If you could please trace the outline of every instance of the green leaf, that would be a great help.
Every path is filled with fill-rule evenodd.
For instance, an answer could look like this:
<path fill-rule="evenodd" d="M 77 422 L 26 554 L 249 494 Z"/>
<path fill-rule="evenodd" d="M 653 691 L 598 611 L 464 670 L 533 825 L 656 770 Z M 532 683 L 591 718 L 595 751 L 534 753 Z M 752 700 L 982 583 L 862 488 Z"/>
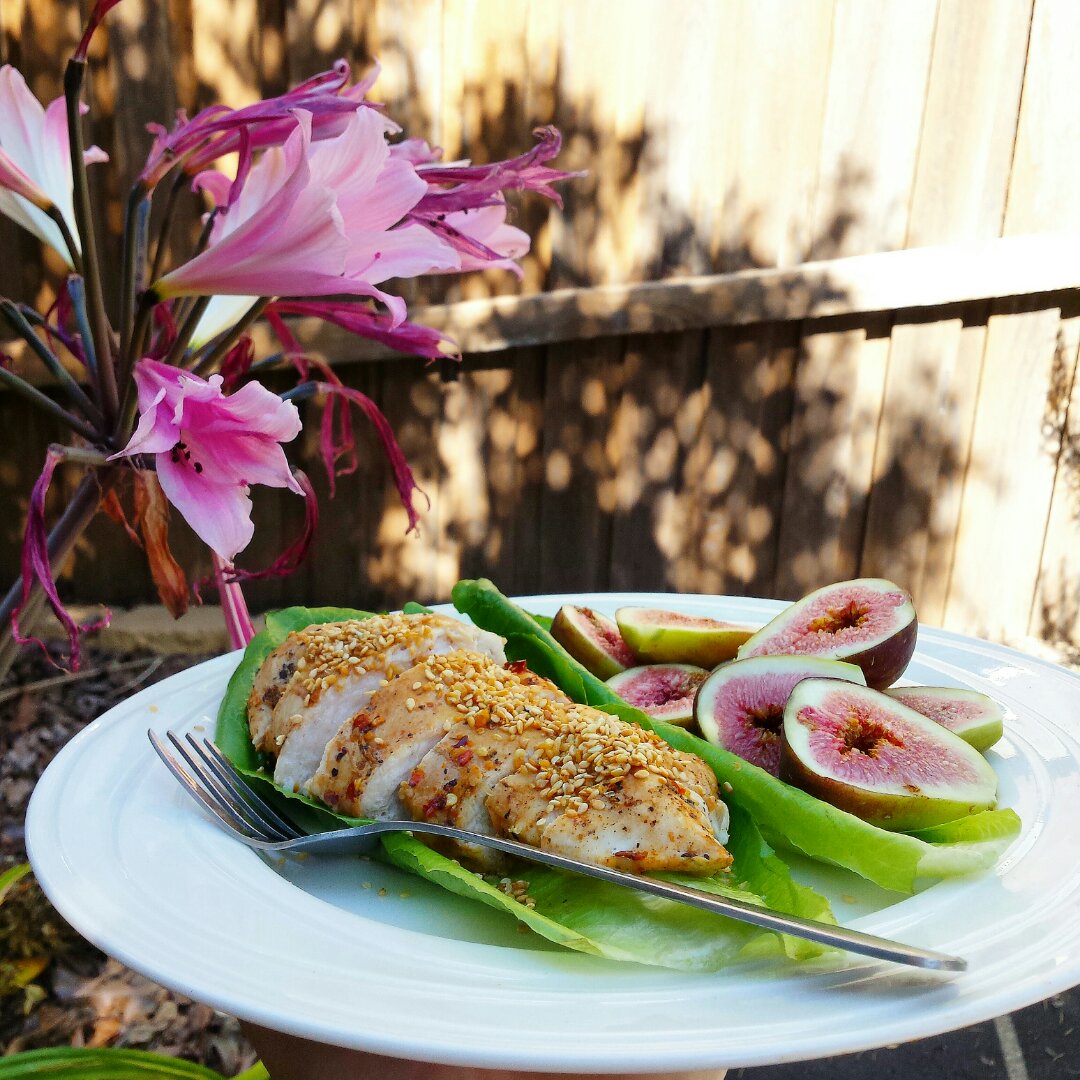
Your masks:
<path fill-rule="evenodd" d="M 6 896 L 16 883 L 31 872 L 31 867 L 29 863 L 15 865 L 11 867 L 2 874 L 0 874 L 0 904 L 2 904 Z"/>
<path fill-rule="evenodd" d="M 432 614 L 432 609 L 416 602 L 411 601 L 404 604 L 403 609 L 403 613 L 408 614 Z"/>
<path fill-rule="evenodd" d="M 64 1077 L 70 1080 L 205 1080 L 223 1080 L 221 1074 L 199 1065 L 163 1055 L 128 1049 L 97 1049 L 65 1047 L 61 1048 L 28 1051 L 0 1058 L 0 1080 L 20 1080 L 33 1077 Z M 261 1080 L 269 1077 L 265 1069 L 258 1065 L 260 1071 L 250 1070 L 243 1075 L 250 1080 Z"/>
<path fill-rule="evenodd" d="M 514 866 L 515 879 L 527 881 L 535 906 L 531 909 L 506 895 L 490 881 L 471 872 L 406 833 L 383 838 L 383 853 L 393 863 L 454 893 L 475 900 L 512 917 L 547 940 L 587 954 L 689 970 L 712 971 L 737 961 L 784 953 L 796 958 L 820 954 L 821 946 L 785 938 L 730 919 L 577 875 L 523 862 Z M 265 638 L 252 640 L 222 703 L 218 720 L 218 742 L 267 797 L 311 832 L 358 823 L 305 797 L 275 789 L 270 778 L 260 771 L 247 729 L 246 702 L 256 672 L 264 657 L 292 631 L 316 621 L 324 621 L 328 610 L 338 619 L 364 617 L 364 613 L 326 609 L 293 609 L 267 615 Z M 733 852 L 737 851 L 739 888 L 727 874 L 708 879 L 679 875 L 667 876 L 705 890 L 760 903 L 763 895 L 774 910 L 832 921 L 827 902 L 813 890 L 792 883 L 785 867 L 748 819 L 741 823 Z M 562 680 L 584 696 L 583 684 L 561 651 L 527 633 L 511 633 L 508 654 L 531 660 L 529 666 L 557 668 Z M 254 769 L 243 763 L 255 760 Z"/>
<path fill-rule="evenodd" d="M 654 721 L 626 704 L 603 682 L 587 671 L 544 629 L 486 579 L 459 582 L 451 593 L 456 607 L 480 627 L 507 636 L 517 658 L 527 660 L 531 669 L 554 680 L 571 697 L 653 730 L 675 748 L 698 755 L 710 765 L 725 788 L 725 802 L 745 809 L 772 844 L 793 847 L 816 859 L 849 869 L 885 888 L 911 893 L 919 879 L 956 876 L 992 867 L 1021 829 L 1020 819 L 1011 809 L 988 811 L 916 835 L 885 831 L 819 800 L 730 753 L 678 727 Z"/>

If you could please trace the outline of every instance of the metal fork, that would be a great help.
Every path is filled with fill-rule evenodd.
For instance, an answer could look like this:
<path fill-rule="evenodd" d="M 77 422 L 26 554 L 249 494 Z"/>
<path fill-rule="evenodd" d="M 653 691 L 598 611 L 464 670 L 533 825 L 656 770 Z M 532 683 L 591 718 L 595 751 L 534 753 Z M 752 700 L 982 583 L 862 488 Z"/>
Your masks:
<path fill-rule="evenodd" d="M 184 742 L 172 731 L 165 733 L 175 752 L 151 729 L 147 736 L 164 764 L 185 789 L 227 833 L 254 849 L 276 853 L 318 852 L 328 854 L 361 854 L 376 849 L 383 834 L 399 832 L 436 836 L 477 844 L 521 858 L 620 885 L 761 927 L 883 960 L 928 969 L 962 971 L 968 966 L 962 958 L 909 946 L 869 934 L 780 913 L 749 903 L 719 896 L 673 882 L 629 874 L 561 856 L 515 841 L 428 822 L 407 820 L 379 820 L 360 826 L 307 835 L 262 798 L 209 739 L 197 740 L 189 733 Z"/>

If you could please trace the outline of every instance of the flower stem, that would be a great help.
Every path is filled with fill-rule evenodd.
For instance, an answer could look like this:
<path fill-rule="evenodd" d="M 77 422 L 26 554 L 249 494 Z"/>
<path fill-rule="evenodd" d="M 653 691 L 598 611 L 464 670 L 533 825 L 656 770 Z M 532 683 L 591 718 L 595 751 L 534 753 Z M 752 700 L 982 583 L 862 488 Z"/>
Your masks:
<path fill-rule="evenodd" d="M 177 365 L 182 358 L 200 320 L 211 300 L 211 296 L 199 296 L 187 313 L 174 341 L 164 360 L 166 364 Z"/>
<path fill-rule="evenodd" d="M 47 547 L 51 566 L 59 569 L 97 512 L 103 496 L 119 479 L 120 469 L 106 469 L 87 474 L 80 483 L 60 518 L 49 533 Z M 20 576 L 0 603 L 0 681 L 7 675 L 19 651 L 12 632 L 11 618 L 22 597 L 22 580 Z M 40 608 L 44 594 L 40 585 L 35 583 L 27 606 L 23 610 L 23 618 L 27 619 L 32 612 Z"/>
<path fill-rule="evenodd" d="M 129 192 L 126 207 L 122 251 L 122 275 L 120 301 L 120 332 L 121 336 L 120 355 L 125 364 L 129 359 L 131 351 L 132 322 L 136 295 L 141 283 L 141 270 L 145 264 L 147 240 L 147 230 L 150 202 L 145 186 L 137 182 Z"/>
<path fill-rule="evenodd" d="M 69 275 L 67 282 L 68 294 L 71 300 L 81 341 L 84 358 L 89 373 L 97 385 L 97 359 L 94 344 L 87 317 L 85 285 L 82 277 L 78 275 Z"/>
<path fill-rule="evenodd" d="M 166 196 L 166 201 L 153 261 L 149 276 L 149 280 L 153 282 L 159 279 L 164 260 L 164 256 L 172 226 L 179 195 L 188 180 L 186 174 L 181 171 L 177 175 Z"/>
<path fill-rule="evenodd" d="M 98 363 L 99 395 L 106 418 L 115 419 L 118 411 L 118 396 L 111 333 L 105 308 L 100 277 L 98 255 L 84 157 L 84 144 L 80 111 L 81 93 L 87 61 L 72 58 L 65 69 L 64 88 L 73 177 L 73 201 L 77 227 L 82 243 L 89 321 Z"/>
<path fill-rule="evenodd" d="M 237 581 L 228 579 L 233 569 L 232 565 L 218 556 L 216 552 L 212 552 L 214 572 L 230 642 L 234 649 L 244 648 L 251 641 L 255 634 L 241 586 Z"/>
<path fill-rule="evenodd" d="M 16 333 L 23 338 L 87 419 L 100 430 L 104 423 L 102 414 L 55 355 L 34 332 L 28 321 L 10 300 L 0 300 L 0 310 Z"/>
<path fill-rule="evenodd" d="M 79 248 L 74 239 L 63 215 L 54 204 L 45 212 L 58 228 L 70 255 L 73 268 L 77 274 L 82 274 L 82 258 Z"/>
<path fill-rule="evenodd" d="M 234 344 L 257 320 L 272 301 L 273 297 L 263 297 L 256 301 L 238 322 L 214 344 L 206 346 L 203 354 L 192 369 L 195 373 L 203 375 L 216 369 Z"/>
<path fill-rule="evenodd" d="M 0 365 L 0 383 L 17 393 L 38 408 L 58 419 L 74 432 L 93 443 L 100 441 L 101 434 L 80 418 L 66 410 L 45 394 L 5 368 Z"/>

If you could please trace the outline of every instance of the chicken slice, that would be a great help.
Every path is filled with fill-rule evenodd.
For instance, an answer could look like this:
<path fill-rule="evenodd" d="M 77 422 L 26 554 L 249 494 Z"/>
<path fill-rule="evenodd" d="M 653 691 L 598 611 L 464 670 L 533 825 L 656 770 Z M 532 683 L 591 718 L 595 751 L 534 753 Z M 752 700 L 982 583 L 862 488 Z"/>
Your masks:
<path fill-rule="evenodd" d="M 718 795 L 716 778 L 701 760 L 673 749 L 653 734 L 586 706 L 564 708 L 559 734 L 541 745 L 495 786 L 486 803 L 495 832 L 578 860 L 632 872 L 678 871 L 709 876 L 730 866 L 731 858 L 725 848 L 727 813 Z"/>
<path fill-rule="evenodd" d="M 406 615 L 396 614 L 338 623 L 319 624 L 294 633 L 265 661 L 266 678 L 258 682 L 249 704 L 249 722 L 257 748 L 277 756 L 274 781 L 284 788 L 305 792 L 331 740 L 341 727 L 366 709 L 374 692 L 424 657 L 465 647 L 502 662 L 502 639 L 451 617 L 435 614 Z M 264 718 L 267 705 L 271 713 L 268 724 Z M 294 667 L 286 682 L 283 674 Z"/>
<path fill-rule="evenodd" d="M 524 701 L 543 696 L 565 698 L 557 688 L 529 672 L 515 674 L 480 653 L 457 651 L 429 658 L 405 672 L 374 694 L 366 710 L 341 728 L 328 745 L 322 762 L 311 783 L 311 793 L 341 812 L 360 817 L 389 818 L 423 817 L 423 805 L 444 806 L 457 781 L 424 795 L 414 815 L 402 792 L 415 788 L 431 770 L 419 767 L 437 745 L 442 745 L 450 731 L 481 732 L 492 722 L 489 710 L 472 712 L 480 698 L 477 687 L 509 688 Z M 503 708 L 500 714 L 513 716 Z"/>

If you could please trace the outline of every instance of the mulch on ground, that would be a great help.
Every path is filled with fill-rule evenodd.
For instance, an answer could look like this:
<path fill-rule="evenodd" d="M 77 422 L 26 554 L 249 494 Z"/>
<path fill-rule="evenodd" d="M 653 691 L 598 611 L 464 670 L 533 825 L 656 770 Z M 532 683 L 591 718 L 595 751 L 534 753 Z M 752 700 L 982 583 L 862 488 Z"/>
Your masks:
<path fill-rule="evenodd" d="M 80 937 L 57 914 L 30 875 L 20 880 L 0 903 L 0 1053 L 63 1045 L 128 1047 L 168 1054 L 202 1063 L 230 1077 L 250 1065 L 256 1057 L 233 1018 L 171 992 L 109 958 Z M 206 657 L 86 651 L 81 672 L 69 676 L 60 671 L 37 649 L 26 649 L 0 690 L 0 873 L 26 861 L 24 822 L 27 805 L 38 777 L 63 746 L 87 724 L 136 690 L 187 668 Z"/>

